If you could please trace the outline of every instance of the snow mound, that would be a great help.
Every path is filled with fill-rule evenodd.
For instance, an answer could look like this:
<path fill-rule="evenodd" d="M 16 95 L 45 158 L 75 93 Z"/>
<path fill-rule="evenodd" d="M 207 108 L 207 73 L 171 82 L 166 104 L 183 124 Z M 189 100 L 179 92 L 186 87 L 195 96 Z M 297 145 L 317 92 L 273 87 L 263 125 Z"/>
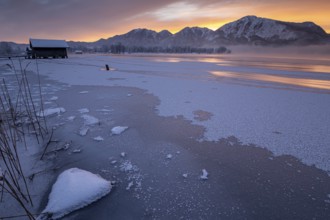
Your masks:
<path fill-rule="evenodd" d="M 39 117 L 46 116 L 51 116 L 49 115 L 64 113 L 65 111 L 65 109 L 61 107 L 57 107 L 59 108 L 50 108 L 46 109 L 43 111 L 41 111 L 35 114 Z"/>
<path fill-rule="evenodd" d="M 52 219 L 58 219 L 76 210 L 84 207 L 106 195 L 110 192 L 112 187 L 110 181 L 108 181 L 99 176 L 87 171 L 76 168 L 71 168 L 61 173 L 52 188 L 52 190 L 49 196 L 48 204 L 42 213 L 38 218 L 39 220 L 51 218 Z"/>
<path fill-rule="evenodd" d="M 115 126 L 117 127 L 113 127 L 111 130 L 112 134 L 117 135 L 121 134 L 123 132 L 129 128 L 126 126 Z"/>

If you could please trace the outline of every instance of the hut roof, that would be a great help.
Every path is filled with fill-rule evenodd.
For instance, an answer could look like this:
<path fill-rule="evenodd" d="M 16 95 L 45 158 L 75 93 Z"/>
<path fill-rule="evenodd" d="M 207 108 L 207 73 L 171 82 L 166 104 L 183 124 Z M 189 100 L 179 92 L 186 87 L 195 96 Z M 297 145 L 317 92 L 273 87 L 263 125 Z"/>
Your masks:
<path fill-rule="evenodd" d="M 64 40 L 58 40 L 40 39 L 30 39 L 30 44 L 32 48 L 67 48 L 69 47 L 66 41 Z"/>

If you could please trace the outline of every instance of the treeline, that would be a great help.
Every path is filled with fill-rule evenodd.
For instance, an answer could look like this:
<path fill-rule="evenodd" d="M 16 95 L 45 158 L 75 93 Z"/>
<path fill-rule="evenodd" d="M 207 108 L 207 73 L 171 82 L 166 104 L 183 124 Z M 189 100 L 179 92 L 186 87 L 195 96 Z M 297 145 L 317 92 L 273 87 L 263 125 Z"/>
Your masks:
<path fill-rule="evenodd" d="M 22 51 L 20 47 L 17 47 L 11 46 L 11 44 L 7 42 L 0 42 L 0 56 L 4 56 L 19 55 L 23 52 Z"/>
<path fill-rule="evenodd" d="M 92 47 L 94 48 L 89 47 L 79 46 L 70 48 L 71 52 L 78 50 L 85 52 L 89 52 L 110 53 L 116 54 L 127 53 L 190 53 L 211 54 L 216 54 L 231 53 L 231 51 L 227 48 L 223 46 L 222 46 L 215 48 L 196 48 L 187 46 L 185 47 L 176 46 L 174 47 L 159 47 L 157 46 L 153 47 L 133 46 L 125 46 L 125 45 L 118 43 L 120 44 L 109 45 L 111 46 L 105 45 L 104 45 L 100 47 Z"/>

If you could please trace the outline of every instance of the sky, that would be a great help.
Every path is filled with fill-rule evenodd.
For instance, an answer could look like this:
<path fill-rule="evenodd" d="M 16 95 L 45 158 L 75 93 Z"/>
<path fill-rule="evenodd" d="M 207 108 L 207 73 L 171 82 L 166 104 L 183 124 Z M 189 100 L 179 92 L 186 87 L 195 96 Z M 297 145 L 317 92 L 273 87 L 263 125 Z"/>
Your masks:
<path fill-rule="evenodd" d="M 63 39 L 68 40 L 93 42 L 101 38 L 108 38 L 118 34 L 123 34 L 135 28 L 145 28 L 160 31 L 166 29 L 173 33 L 175 33 L 188 26 L 206 27 L 215 30 L 227 23 L 248 15 L 255 15 L 259 17 L 269 18 L 278 20 L 296 22 L 311 21 L 321 26 L 326 32 L 330 33 L 330 0 L 0 0 L 0 41 L 11 41 L 19 43 L 27 43 L 29 38 Z"/>

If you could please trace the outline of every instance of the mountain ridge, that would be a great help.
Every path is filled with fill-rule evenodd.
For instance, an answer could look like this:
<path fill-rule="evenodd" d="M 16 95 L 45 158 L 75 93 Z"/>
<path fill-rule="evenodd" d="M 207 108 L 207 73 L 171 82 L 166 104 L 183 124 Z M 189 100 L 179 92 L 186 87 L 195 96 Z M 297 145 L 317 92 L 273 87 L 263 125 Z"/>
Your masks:
<path fill-rule="evenodd" d="M 71 41 L 67 41 L 72 50 L 85 50 L 102 48 L 103 51 L 108 50 L 111 45 L 122 45 L 126 47 L 161 48 L 186 47 L 203 48 L 217 48 L 221 46 L 242 45 L 284 46 L 289 45 L 303 46 L 310 45 L 315 45 L 330 44 L 330 34 L 326 33 L 321 27 L 312 22 L 308 21 L 299 23 L 293 22 L 282 21 L 259 17 L 252 15 L 248 15 L 237 20 L 226 24 L 220 27 L 216 30 L 212 30 L 204 27 L 186 27 L 174 34 L 167 30 L 163 30 L 158 32 L 144 28 L 140 28 L 134 29 L 124 34 L 117 35 L 105 39 L 103 38 L 93 42 Z M 20 46 L 27 44 L 16 44 Z"/>
<path fill-rule="evenodd" d="M 115 44 L 121 44 L 127 47 L 159 47 L 163 48 L 170 47 L 213 47 L 235 45 L 261 45 L 268 46 L 303 45 L 317 45 L 330 43 L 330 35 L 325 32 L 321 27 L 312 22 L 289 22 L 276 20 L 249 15 L 232 22 L 226 24 L 214 31 L 204 27 L 186 27 L 174 34 L 166 30 L 158 32 L 144 28 L 140 28 L 134 29 L 124 34 L 118 35 L 86 44 L 84 46 L 94 46 L 98 47 L 105 46 L 109 46 Z M 73 41 L 69 41 L 69 45 L 74 47 L 78 43 Z"/>

